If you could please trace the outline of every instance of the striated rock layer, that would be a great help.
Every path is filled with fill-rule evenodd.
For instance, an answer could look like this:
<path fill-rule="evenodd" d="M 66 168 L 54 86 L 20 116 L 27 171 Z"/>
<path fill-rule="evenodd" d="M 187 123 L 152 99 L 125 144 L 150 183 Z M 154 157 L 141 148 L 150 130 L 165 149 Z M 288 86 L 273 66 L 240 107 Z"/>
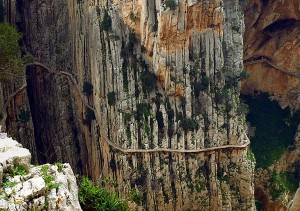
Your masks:
<path fill-rule="evenodd" d="M 35 57 L 39 65 L 30 65 L 27 69 L 27 92 L 34 129 L 35 141 L 39 160 L 44 162 L 57 160 L 69 162 L 75 171 L 88 174 L 96 180 L 106 177 L 116 181 L 117 189 L 122 197 L 129 196 L 134 188 L 141 197 L 139 202 L 148 210 L 255 210 L 254 199 L 253 176 L 254 161 L 252 155 L 247 149 L 249 141 L 245 134 L 244 127 L 245 122 L 244 115 L 240 113 L 239 94 L 239 80 L 242 63 L 243 32 L 244 28 L 243 13 L 238 0 L 213 1 L 180 0 L 173 6 L 164 1 L 125 0 L 121 1 L 53 0 L 41 2 L 37 0 L 27 1 L 17 0 L 17 21 L 24 34 L 24 41 L 28 51 Z M 192 153 L 186 150 L 208 149 L 206 151 Z"/>
<path fill-rule="evenodd" d="M 241 92 L 245 94 L 253 94 L 257 91 L 267 92 L 271 95 L 273 99 L 277 100 L 282 108 L 291 107 L 294 111 L 300 109 L 300 67 L 299 69 L 300 39 L 299 35 L 300 29 L 300 2 L 297 0 L 284 0 L 278 1 L 272 0 L 268 1 L 250 0 L 245 11 L 244 57 L 244 68 L 250 73 L 250 77 L 247 81 L 243 81 Z M 286 206 L 291 199 L 293 193 L 282 189 L 280 195 L 276 200 L 272 195 L 271 187 L 273 184 L 269 181 L 273 172 L 277 172 L 283 175 L 287 173 L 293 173 L 293 175 L 298 175 L 299 157 L 299 129 L 295 136 L 295 143 L 285 151 L 279 160 L 274 162 L 267 170 L 257 170 L 255 180 L 256 189 L 255 194 L 263 205 L 265 210 L 287 210 Z"/>

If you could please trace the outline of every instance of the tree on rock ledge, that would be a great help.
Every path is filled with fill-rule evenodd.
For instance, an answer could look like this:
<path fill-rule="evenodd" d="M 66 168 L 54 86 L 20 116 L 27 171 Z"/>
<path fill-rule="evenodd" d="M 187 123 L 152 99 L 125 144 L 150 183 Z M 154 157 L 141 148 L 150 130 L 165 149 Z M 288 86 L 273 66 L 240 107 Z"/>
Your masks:
<path fill-rule="evenodd" d="M 22 38 L 21 34 L 17 32 L 17 31 L 14 27 L 9 25 L 5 23 L 1 23 L 0 26 L 0 82 L 8 82 L 13 80 L 17 77 L 21 77 L 24 76 L 25 70 L 25 66 L 20 56 L 21 52 L 21 48 L 18 42 Z"/>

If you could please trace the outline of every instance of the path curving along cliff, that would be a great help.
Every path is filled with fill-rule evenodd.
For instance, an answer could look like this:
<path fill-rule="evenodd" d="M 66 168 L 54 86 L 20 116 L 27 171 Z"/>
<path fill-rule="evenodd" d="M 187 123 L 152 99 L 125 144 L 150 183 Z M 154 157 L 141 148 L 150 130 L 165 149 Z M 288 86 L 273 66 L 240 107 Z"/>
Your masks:
<path fill-rule="evenodd" d="M 244 149 L 250 144 L 250 140 L 247 138 L 242 145 L 226 145 L 214 147 L 199 149 L 170 149 L 166 148 L 144 149 L 126 149 L 119 146 L 110 140 L 104 132 L 105 131 L 103 127 L 99 124 L 100 120 L 100 118 L 96 110 L 90 105 L 88 103 L 84 98 L 85 98 L 78 84 L 76 79 L 70 73 L 63 71 L 54 71 L 50 69 L 50 68 L 39 62 L 35 62 L 33 63 L 28 63 L 27 66 L 39 66 L 50 73 L 58 75 L 64 75 L 68 77 L 72 82 L 76 89 L 81 99 L 81 102 L 88 108 L 92 110 L 95 114 L 96 118 L 96 122 L 100 129 L 102 138 L 106 141 L 107 144 L 123 153 L 154 153 L 159 152 L 182 153 L 200 153 L 220 150 L 231 149 Z M 25 88 L 27 87 L 27 86 L 26 82 L 25 84 L 9 96 L 6 103 L 4 104 L 4 108 L 5 110 L 9 103 L 13 98 L 13 97 Z M 6 118 L 6 114 L 2 121 L 4 122 Z"/>
<path fill-rule="evenodd" d="M 253 64 L 260 63 L 264 62 L 268 64 L 276 69 L 281 71 L 289 75 L 300 78 L 300 74 L 298 73 L 291 72 L 284 69 L 278 66 L 269 59 L 270 58 L 264 57 L 260 57 L 256 58 L 252 58 L 245 61 L 244 60 L 244 65 L 249 65 Z"/>

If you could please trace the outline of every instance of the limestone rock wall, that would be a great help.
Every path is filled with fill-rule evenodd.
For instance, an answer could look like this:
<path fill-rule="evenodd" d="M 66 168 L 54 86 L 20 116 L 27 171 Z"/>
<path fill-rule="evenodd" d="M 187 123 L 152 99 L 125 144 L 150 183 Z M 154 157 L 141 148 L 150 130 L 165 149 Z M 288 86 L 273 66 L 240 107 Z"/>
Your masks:
<path fill-rule="evenodd" d="M 76 183 L 76 179 L 69 164 L 52 165 L 34 166 L 30 165 L 31 157 L 29 150 L 24 148 L 17 142 L 11 138 L 8 138 L 6 133 L 0 133 L 0 162 L 1 166 L 0 171 L 0 209 L 5 210 L 68 210 L 72 210 L 77 211 L 81 210 L 78 198 L 78 189 Z"/>
<path fill-rule="evenodd" d="M 32 152 L 32 162 L 37 164 L 38 160 L 37 155 L 37 150 L 35 142 L 34 129 L 32 121 L 30 108 L 28 99 L 27 95 L 26 84 L 25 78 L 19 78 L 10 83 L 0 84 L 0 124 L 5 131 L 9 131 L 10 135 L 17 139 L 21 144 Z M 16 26 L 20 26 L 21 19 L 19 14 L 17 13 L 18 7 L 14 1 L 6 0 L 2 2 L 5 9 L 5 21 L 12 25 Z"/>
<path fill-rule="evenodd" d="M 299 45 L 300 15 L 299 11 L 300 1 L 289 1 L 285 0 L 279 1 L 272 0 L 268 1 L 250 0 L 245 11 L 244 57 L 245 64 L 244 68 L 250 73 L 250 77 L 247 81 L 243 81 L 241 87 L 241 92 L 245 94 L 253 94 L 257 91 L 267 92 L 271 95 L 273 99 L 277 100 L 282 108 L 290 107 L 294 110 L 300 109 L 300 81 L 299 56 L 300 50 Z M 270 210 L 279 209 L 286 210 L 286 205 L 291 199 L 293 193 L 284 193 L 287 191 L 281 191 L 280 196 L 272 201 L 272 194 L 270 190 L 270 172 L 275 171 L 283 173 L 291 172 L 296 176 L 298 171 L 295 167 L 299 161 L 299 129 L 295 136 L 295 141 L 294 145 L 288 148 L 281 158 L 268 168 L 268 171 L 260 169 L 256 171 L 255 183 L 256 189 L 255 194 L 266 210 Z M 266 58 L 268 62 L 250 62 L 256 59 L 262 57 Z"/>
<path fill-rule="evenodd" d="M 30 1 L 17 0 L 21 24 L 25 37 L 24 41 L 29 52 L 33 54 L 37 61 L 49 67 L 51 71 L 39 66 L 31 66 L 27 68 L 27 91 L 34 128 L 35 140 L 39 160 L 45 162 L 58 160 L 69 162 L 76 172 L 89 173 L 95 180 L 107 177 L 116 181 L 118 190 L 124 198 L 134 189 L 142 196 L 139 202 L 148 210 L 183 210 L 187 209 L 206 210 L 254 210 L 253 168 L 254 162 L 247 148 L 239 149 L 229 148 L 198 153 L 185 153 L 184 150 L 201 149 L 226 145 L 241 145 L 248 141 L 244 129 L 245 118 L 239 111 L 239 75 L 242 68 L 243 41 L 242 36 L 244 30 L 243 13 L 238 0 L 216 1 L 175 1 L 174 7 L 161 0 L 93 1 L 57 0 L 41 2 L 36 0 Z M 128 149 L 152 149 L 163 148 L 180 150 L 178 152 L 147 152 L 125 153 L 110 145 L 106 137 L 119 148 Z M 91 95 L 86 96 L 82 94 L 85 81 L 93 86 Z M 58 74 L 62 71 L 69 73 L 74 80 L 64 74 Z M 94 109 L 88 111 L 85 101 Z"/>

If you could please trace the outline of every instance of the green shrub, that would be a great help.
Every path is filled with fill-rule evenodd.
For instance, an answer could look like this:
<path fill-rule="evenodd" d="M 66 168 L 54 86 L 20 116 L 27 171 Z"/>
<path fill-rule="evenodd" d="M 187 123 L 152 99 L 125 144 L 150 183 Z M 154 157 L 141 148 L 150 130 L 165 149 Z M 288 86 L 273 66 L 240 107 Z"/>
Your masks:
<path fill-rule="evenodd" d="M 255 158 L 254 154 L 251 149 L 252 148 L 248 148 L 247 151 L 247 155 L 248 161 L 249 159 L 252 163 L 256 161 Z"/>
<path fill-rule="evenodd" d="M 48 190 L 52 189 L 56 189 L 59 188 L 59 184 L 57 183 L 52 182 L 54 181 L 55 177 L 49 173 L 49 166 L 45 165 L 43 166 L 42 166 L 41 170 L 40 170 L 42 174 L 42 178 L 44 179 L 46 188 Z"/>
<path fill-rule="evenodd" d="M 94 111 L 89 108 L 87 108 L 85 112 L 85 117 L 83 121 L 83 124 L 88 125 L 90 125 L 93 120 L 95 120 L 95 115 Z"/>
<path fill-rule="evenodd" d="M 196 97 L 199 97 L 200 91 L 204 91 L 208 90 L 211 79 L 205 75 L 202 75 L 202 76 L 200 81 L 197 81 L 192 84 L 194 88 L 194 93 Z"/>
<path fill-rule="evenodd" d="M 174 10 L 176 7 L 177 6 L 175 0 L 165 0 L 165 3 L 166 7 L 172 9 L 170 10 Z"/>
<path fill-rule="evenodd" d="M 142 201 L 143 196 L 141 196 L 143 195 L 134 188 L 130 191 L 130 199 L 136 203 L 136 204 L 140 205 Z"/>
<path fill-rule="evenodd" d="M 191 131 L 199 129 L 199 125 L 197 121 L 193 119 L 189 118 L 187 118 L 182 120 L 181 120 L 180 124 L 180 128 L 181 126 L 185 132 L 190 131 Z"/>
<path fill-rule="evenodd" d="M 19 56 L 21 52 L 21 47 L 19 44 L 19 42 L 22 37 L 22 36 L 14 27 L 9 25 L 9 24 L 4 23 L 0 23 L 0 82 L 8 82 L 14 80 L 18 77 L 24 77 L 25 73 L 25 66 L 22 60 Z"/>
<path fill-rule="evenodd" d="M 131 140 L 131 133 L 129 125 L 126 129 L 126 136 L 128 140 Z"/>
<path fill-rule="evenodd" d="M 250 75 L 247 71 L 243 69 L 240 74 L 240 79 L 241 81 L 246 80 L 250 77 Z"/>
<path fill-rule="evenodd" d="M 116 101 L 116 94 L 113 90 L 111 93 L 110 91 L 107 95 L 108 101 L 108 103 L 110 106 L 115 105 Z"/>
<path fill-rule="evenodd" d="M 3 183 L 3 187 L 6 188 L 11 188 L 15 186 L 15 185 L 19 183 L 15 181 L 11 181 L 7 180 Z"/>
<path fill-rule="evenodd" d="M 151 110 L 151 106 L 149 104 L 143 103 L 139 103 L 138 105 L 137 103 L 136 118 L 139 121 L 141 121 L 143 116 L 146 118 L 144 119 L 149 119 L 147 118 L 151 115 L 150 108 Z"/>
<path fill-rule="evenodd" d="M 233 74 L 229 74 L 231 75 L 226 75 L 225 78 L 225 88 L 227 89 L 234 88 L 238 87 L 240 79 L 239 77 Z"/>
<path fill-rule="evenodd" d="M 248 105 L 244 103 L 240 103 L 237 108 L 237 111 L 238 115 L 247 114 L 249 111 L 249 106 Z"/>
<path fill-rule="evenodd" d="M 93 85 L 90 83 L 86 81 L 85 81 L 83 85 L 83 94 L 84 92 L 86 96 L 90 96 L 93 92 Z"/>
<path fill-rule="evenodd" d="M 147 70 L 145 72 L 144 70 L 141 74 L 142 87 L 144 92 L 149 92 L 153 91 L 154 87 L 155 88 L 157 80 L 157 76 L 153 73 Z"/>
<path fill-rule="evenodd" d="M 29 173 L 28 172 L 25 168 L 24 168 L 21 166 L 16 166 L 16 167 L 10 170 L 10 174 L 13 176 L 19 175 L 23 176 Z"/>
<path fill-rule="evenodd" d="M 127 69 L 123 67 L 122 71 L 123 79 L 123 88 L 125 92 L 128 92 L 129 87 L 129 83 Z"/>
<path fill-rule="evenodd" d="M 128 42 L 126 47 L 126 51 L 125 53 L 129 54 L 133 54 L 134 48 L 134 44 L 135 44 L 137 40 L 134 32 L 130 32 L 129 35 L 129 42 Z"/>
<path fill-rule="evenodd" d="M 129 15 L 131 21 L 135 22 L 136 21 L 136 17 L 132 11 L 131 11 Z"/>
<path fill-rule="evenodd" d="M 215 102 L 218 104 L 223 104 L 229 101 L 230 100 L 230 96 L 227 89 L 223 88 L 224 89 L 216 89 L 215 92 Z"/>
<path fill-rule="evenodd" d="M 129 211 L 129 209 L 127 203 L 120 199 L 116 193 L 110 193 L 101 187 L 93 184 L 93 182 L 86 177 L 83 177 L 79 186 L 79 198 L 80 204 L 83 210 L 89 210 L 106 211 L 110 210 L 121 211 Z"/>
<path fill-rule="evenodd" d="M 105 31 L 109 31 L 111 28 L 112 22 L 111 18 L 106 10 L 105 9 L 103 19 L 101 23 L 101 28 Z"/>
<path fill-rule="evenodd" d="M 60 173 L 61 173 L 63 168 L 62 163 L 58 162 L 57 162 L 53 165 L 57 166 L 58 170 L 56 170 Z"/>
<path fill-rule="evenodd" d="M 285 192 L 287 193 L 294 194 L 298 188 L 299 186 L 299 181 L 294 178 L 289 172 L 281 172 L 279 173 L 274 170 L 271 174 L 271 176 L 269 180 L 270 188 L 270 195 L 272 196 L 272 200 L 274 200 L 279 197 L 279 196 Z"/>

